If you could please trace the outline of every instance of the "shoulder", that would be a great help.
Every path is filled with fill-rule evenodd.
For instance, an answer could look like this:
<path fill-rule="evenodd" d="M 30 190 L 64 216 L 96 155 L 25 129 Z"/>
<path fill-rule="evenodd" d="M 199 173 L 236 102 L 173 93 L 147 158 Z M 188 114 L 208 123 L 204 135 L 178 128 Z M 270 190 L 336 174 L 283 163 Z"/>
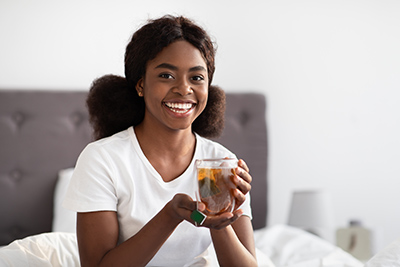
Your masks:
<path fill-rule="evenodd" d="M 104 156 L 104 154 L 122 153 L 127 150 L 127 148 L 131 142 L 130 135 L 128 129 L 117 133 L 111 136 L 100 139 L 90 143 L 84 148 L 81 154 L 81 157 L 84 156 L 92 157 L 97 156 Z"/>
<path fill-rule="evenodd" d="M 118 146 L 125 145 L 128 141 L 129 143 L 130 137 L 129 128 L 127 129 L 119 132 L 111 136 L 100 139 L 90 143 L 87 146 L 87 148 L 92 149 L 97 149 L 102 148 L 106 149 L 115 148 L 113 147 Z"/>

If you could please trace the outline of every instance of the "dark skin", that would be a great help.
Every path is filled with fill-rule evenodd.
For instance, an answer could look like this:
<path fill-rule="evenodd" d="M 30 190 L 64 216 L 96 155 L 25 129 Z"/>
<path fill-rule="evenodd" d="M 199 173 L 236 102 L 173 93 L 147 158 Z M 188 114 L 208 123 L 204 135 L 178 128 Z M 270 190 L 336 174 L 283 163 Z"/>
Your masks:
<path fill-rule="evenodd" d="M 149 161 L 166 182 L 173 180 L 180 176 L 188 167 L 193 158 L 196 144 L 196 139 L 191 128 L 191 124 L 204 109 L 207 102 L 208 88 L 208 78 L 206 64 L 200 52 L 193 46 L 184 40 L 173 43 L 160 52 L 155 59 L 148 62 L 145 76 L 138 83 L 136 87 L 138 94 L 144 97 L 146 108 L 144 121 L 134 129 L 142 150 Z M 199 211 L 205 211 L 204 203 L 197 203 L 190 196 L 183 194 L 177 194 L 136 234 L 117 246 L 119 231 L 117 214 L 113 211 L 106 211 L 83 213 L 78 213 L 77 220 L 77 233 L 80 257 L 82 266 L 145 266 L 153 257 L 179 224 L 185 220 L 194 224 L 190 216 L 198 204 Z M 242 216 L 243 210 L 237 209 L 231 212 L 226 212 L 220 215 L 207 217 L 202 226 L 209 228 L 220 266 L 257 266 L 252 225 L 249 217 Z M 232 192 L 235 198 L 237 208 L 245 201 L 245 196 L 251 189 L 250 183 L 252 179 L 247 166 L 243 160 L 239 160 L 236 170 L 237 175 L 232 180 L 237 189 Z"/>

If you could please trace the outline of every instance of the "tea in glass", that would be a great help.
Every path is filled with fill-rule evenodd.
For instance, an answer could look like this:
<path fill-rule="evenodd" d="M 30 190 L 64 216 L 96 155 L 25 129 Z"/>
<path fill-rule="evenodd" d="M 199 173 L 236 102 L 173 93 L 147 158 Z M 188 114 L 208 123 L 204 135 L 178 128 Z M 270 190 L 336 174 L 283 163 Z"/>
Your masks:
<path fill-rule="evenodd" d="M 198 185 L 199 189 L 200 201 L 206 205 L 205 214 L 217 215 L 227 211 L 232 211 L 235 205 L 232 191 L 235 187 L 232 180 L 235 175 L 235 169 L 237 166 L 237 159 L 229 158 L 223 159 L 210 159 L 196 160 L 197 174 Z"/>

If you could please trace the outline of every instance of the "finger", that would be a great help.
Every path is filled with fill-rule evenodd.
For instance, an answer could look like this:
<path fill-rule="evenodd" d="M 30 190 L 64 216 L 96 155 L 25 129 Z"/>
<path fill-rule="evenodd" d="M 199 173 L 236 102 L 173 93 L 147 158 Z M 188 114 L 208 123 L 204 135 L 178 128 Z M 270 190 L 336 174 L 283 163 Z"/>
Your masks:
<path fill-rule="evenodd" d="M 192 218 L 197 218 L 202 215 L 197 214 L 198 207 L 200 207 L 203 211 L 204 209 L 204 203 L 200 204 L 192 199 L 191 197 L 185 194 L 178 194 L 176 195 L 175 195 L 172 202 L 176 204 L 172 205 L 175 206 L 175 211 L 179 216 L 180 218 L 185 220 L 195 225 L 195 220 Z"/>
<path fill-rule="evenodd" d="M 197 210 L 202 211 L 204 211 L 206 209 L 206 205 L 202 202 L 198 202 L 197 205 Z"/>
<path fill-rule="evenodd" d="M 191 201 L 191 203 L 187 205 L 182 205 L 182 207 L 180 208 L 183 218 L 194 225 L 197 226 L 201 225 L 204 221 L 204 220 L 207 216 L 201 211 L 205 211 L 205 204 L 201 202 Z"/>
<path fill-rule="evenodd" d="M 177 194 L 177 199 L 181 198 L 181 201 L 178 201 L 180 210 L 182 215 L 184 219 L 196 226 L 198 226 L 202 224 L 207 216 L 203 213 L 201 212 L 204 211 L 206 207 L 204 203 L 197 201 L 193 201 L 193 199 L 187 195 Z"/>
<path fill-rule="evenodd" d="M 203 224 L 203 226 L 208 228 L 215 229 L 221 229 L 226 227 L 236 221 L 243 213 L 244 212 L 240 209 L 233 212 L 234 213 L 227 212 L 217 216 L 211 216 L 207 217 L 207 218 Z"/>
<path fill-rule="evenodd" d="M 233 176 L 233 182 L 237 188 L 243 192 L 243 194 L 247 194 L 251 189 L 251 185 L 250 183 L 252 179 L 252 178 L 248 173 L 244 172 L 241 174 L 242 176 L 237 175 Z M 245 177 L 247 178 L 242 178 Z"/>
<path fill-rule="evenodd" d="M 225 216 L 219 215 L 221 216 L 209 216 L 205 221 L 203 224 L 203 226 L 211 229 L 221 229 L 227 226 L 232 223 L 235 219 L 235 215 L 232 213 L 226 214 L 223 215 Z"/>
<path fill-rule="evenodd" d="M 250 172 L 250 171 L 246 163 L 243 159 L 239 159 L 238 164 L 239 167 L 243 168 L 246 172 Z"/>
<path fill-rule="evenodd" d="M 185 194 L 178 194 L 173 198 L 176 198 L 178 203 L 178 207 L 184 209 L 192 211 L 195 210 L 204 211 L 206 208 L 205 204 L 203 202 L 194 200 L 189 196 Z"/>
<path fill-rule="evenodd" d="M 243 179 L 248 183 L 251 183 L 252 181 L 252 177 L 249 172 L 244 169 L 240 167 L 237 167 L 235 170 L 236 175 L 240 176 Z"/>
<path fill-rule="evenodd" d="M 245 194 L 238 189 L 234 189 L 233 191 L 233 195 L 235 199 L 235 203 L 234 210 L 235 211 L 245 202 L 246 198 Z"/>
<path fill-rule="evenodd" d="M 233 191 L 233 195 L 235 199 L 235 203 L 238 207 L 239 206 L 246 200 L 246 197 L 244 193 L 238 189 L 234 189 Z"/>
<path fill-rule="evenodd" d="M 174 196 L 174 200 L 176 200 L 178 208 L 179 208 L 191 211 L 195 210 L 197 205 L 196 206 L 196 201 L 192 201 L 194 200 L 188 195 L 184 194 L 177 194 Z"/>
<path fill-rule="evenodd" d="M 237 216 L 237 219 L 243 215 L 243 210 L 241 209 L 239 209 L 233 212 L 233 213 L 236 218 Z"/>

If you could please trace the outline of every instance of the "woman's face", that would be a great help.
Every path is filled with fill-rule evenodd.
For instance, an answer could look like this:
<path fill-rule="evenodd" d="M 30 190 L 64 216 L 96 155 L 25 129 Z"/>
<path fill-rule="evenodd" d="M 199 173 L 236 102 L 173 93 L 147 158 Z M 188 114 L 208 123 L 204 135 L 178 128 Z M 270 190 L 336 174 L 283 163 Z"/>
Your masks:
<path fill-rule="evenodd" d="M 136 89 L 143 94 L 146 108 L 145 115 L 143 123 L 158 127 L 160 126 L 165 127 L 171 130 L 180 130 L 190 128 L 194 120 L 199 116 L 206 106 L 208 94 L 208 75 L 206 63 L 199 50 L 186 41 L 176 41 L 165 48 L 152 60 L 147 64 L 145 77 L 138 82 Z"/>

